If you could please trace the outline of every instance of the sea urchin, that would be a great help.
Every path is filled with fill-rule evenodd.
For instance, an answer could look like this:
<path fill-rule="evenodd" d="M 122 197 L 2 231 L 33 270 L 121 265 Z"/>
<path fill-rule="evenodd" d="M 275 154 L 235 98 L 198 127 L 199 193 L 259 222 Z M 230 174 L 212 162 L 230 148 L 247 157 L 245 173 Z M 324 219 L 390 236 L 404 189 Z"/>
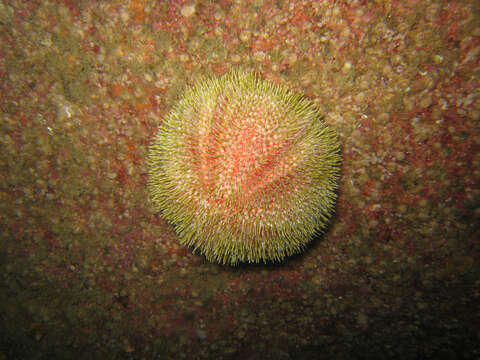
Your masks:
<path fill-rule="evenodd" d="M 315 233 L 325 227 L 334 208 L 340 163 L 339 144 L 335 132 L 324 124 L 317 107 L 309 100 L 282 87 L 261 79 L 253 73 L 242 71 L 231 71 L 222 77 L 202 81 L 189 88 L 164 120 L 149 150 L 149 179 L 148 186 L 153 202 L 162 213 L 165 219 L 174 225 L 181 242 L 204 254 L 208 260 L 233 265 L 239 262 L 281 261 L 286 256 L 302 251 Z"/>

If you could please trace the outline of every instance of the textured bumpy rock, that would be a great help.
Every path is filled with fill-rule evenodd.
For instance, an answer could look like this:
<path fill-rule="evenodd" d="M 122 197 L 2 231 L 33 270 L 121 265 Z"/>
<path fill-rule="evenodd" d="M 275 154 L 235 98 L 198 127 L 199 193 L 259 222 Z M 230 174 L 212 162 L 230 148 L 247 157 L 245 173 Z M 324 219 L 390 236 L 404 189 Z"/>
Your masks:
<path fill-rule="evenodd" d="M 263 80 L 250 72 L 232 71 L 218 79 L 211 79 L 198 83 L 187 91 L 164 121 L 151 147 L 149 156 L 150 172 L 149 188 L 154 202 L 165 218 L 174 225 L 182 243 L 202 253 L 211 261 L 233 265 L 239 262 L 280 261 L 286 256 L 300 252 L 316 232 L 325 226 L 332 212 L 336 197 L 335 193 L 340 163 L 339 146 L 335 132 L 324 124 L 317 108 L 309 100 L 286 89 Z"/>

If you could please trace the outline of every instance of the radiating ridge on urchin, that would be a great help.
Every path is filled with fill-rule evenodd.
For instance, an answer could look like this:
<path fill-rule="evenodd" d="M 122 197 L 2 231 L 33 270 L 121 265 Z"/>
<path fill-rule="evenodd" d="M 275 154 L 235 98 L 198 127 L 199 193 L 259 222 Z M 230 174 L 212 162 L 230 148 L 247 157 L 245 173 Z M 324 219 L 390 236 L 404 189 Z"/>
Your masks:
<path fill-rule="evenodd" d="M 187 90 L 161 124 L 149 150 L 149 176 L 148 186 L 153 202 L 167 221 L 173 224 L 182 243 L 205 255 L 208 260 L 225 264 L 235 265 L 240 262 L 281 261 L 287 256 L 301 252 L 317 231 L 321 231 L 327 224 L 334 208 L 340 163 L 339 144 L 335 132 L 324 123 L 317 107 L 309 100 L 282 87 L 266 81 L 248 71 L 232 71 L 223 76 L 198 82 Z"/>

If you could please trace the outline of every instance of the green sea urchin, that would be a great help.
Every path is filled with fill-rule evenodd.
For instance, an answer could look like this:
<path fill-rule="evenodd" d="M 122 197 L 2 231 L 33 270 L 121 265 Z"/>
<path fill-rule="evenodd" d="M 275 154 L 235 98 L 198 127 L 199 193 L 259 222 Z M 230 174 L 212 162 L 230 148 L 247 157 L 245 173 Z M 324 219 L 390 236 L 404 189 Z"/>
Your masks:
<path fill-rule="evenodd" d="M 208 260 L 233 265 L 239 262 L 281 261 L 285 257 L 301 251 L 316 232 L 325 227 L 334 208 L 340 163 L 339 144 L 335 132 L 324 124 L 317 108 L 311 101 L 284 88 L 263 80 L 250 72 L 232 71 L 221 77 L 200 82 L 188 89 L 173 109 L 165 118 L 149 150 L 149 177 L 148 187 L 154 203 L 162 213 L 165 219 L 174 225 L 182 243 L 205 255 Z"/>

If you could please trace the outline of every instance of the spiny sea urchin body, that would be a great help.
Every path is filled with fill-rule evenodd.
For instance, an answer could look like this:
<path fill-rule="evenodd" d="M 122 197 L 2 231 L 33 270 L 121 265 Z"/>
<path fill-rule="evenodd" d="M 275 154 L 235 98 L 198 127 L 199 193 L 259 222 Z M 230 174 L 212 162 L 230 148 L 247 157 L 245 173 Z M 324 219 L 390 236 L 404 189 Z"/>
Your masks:
<path fill-rule="evenodd" d="M 169 115 L 164 120 L 149 150 L 149 189 L 154 203 L 161 211 L 165 219 L 174 225 L 182 243 L 202 253 L 211 261 L 233 265 L 239 262 L 281 261 L 285 257 L 301 251 L 316 232 L 325 227 L 334 208 L 340 162 L 339 145 L 335 132 L 326 126 L 314 104 L 302 96 L 266 81 L 249 72 L 233 71 L 220 78 L 200 82 L 188 89 Z"/>

